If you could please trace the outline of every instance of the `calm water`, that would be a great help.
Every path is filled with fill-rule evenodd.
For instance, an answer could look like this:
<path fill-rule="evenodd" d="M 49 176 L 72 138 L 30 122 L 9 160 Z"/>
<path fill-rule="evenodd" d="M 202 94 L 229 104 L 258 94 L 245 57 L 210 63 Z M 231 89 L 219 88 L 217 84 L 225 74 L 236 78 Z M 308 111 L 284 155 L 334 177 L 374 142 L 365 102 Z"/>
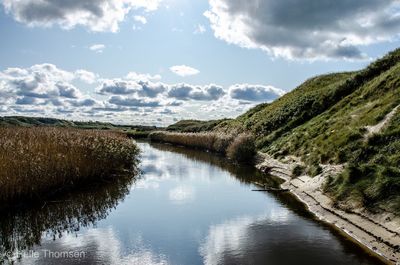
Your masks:
<path fill-rule="evenodd" d="M 313 219 L 291 195 L 251 191 L 254 187 L 249 180 L 266 181 L 252 167 L 237 167 L 216 156 L 201 152 L 163 145 L 139 143 L 142 150 L 142 176 L 138 179 L 124 178 L 115 183 L 104 183 L 95 185 L 32 209 L 5 214 L 0 217 L 1 247 L 5 250 L 27 249 L 33 251 L 21 252 L 24 256 L 16 263 L 27 264 L 308 264 L 379 264 L 379 261 L 325 225 Z M 60 258 L 63 251 L 71 251 L 68 257 Z M 277 185 L 276 181 L 270 180 L 268 186 Z"/>

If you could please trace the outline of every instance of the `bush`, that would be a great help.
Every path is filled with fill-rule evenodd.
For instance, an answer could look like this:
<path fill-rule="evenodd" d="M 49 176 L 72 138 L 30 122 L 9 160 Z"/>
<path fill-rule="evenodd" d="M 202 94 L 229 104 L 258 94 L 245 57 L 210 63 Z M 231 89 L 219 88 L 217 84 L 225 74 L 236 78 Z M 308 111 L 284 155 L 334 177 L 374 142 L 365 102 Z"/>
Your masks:
<path fill-rule="evenodd" d="M 226 153 L 226 154 L 228 158 L 237 162 L 244 163 L 251 163 L 256 153 L 256 149 L 255 145 L 254 138 L 252 135 L 248 134 L 242 134 L 235 138 L 234 140 L 228 147 Z"/>
<path fill-rule="evenodd" d="M 304 167 L 300 165 L 296 165 L 293 169 L 292 171 L 292 175 L 293 177 L 297 177 L 303 174 L 305 169 Z"/>
<path fill-rule="evenodd" d="M 321 172 L 322 174 L 322 169 L 320 165 L 318 164 L 314 164 L 310 166 L 308 170 L 308 174 L 313 177 L 314 177 L 320 174 Z"/>

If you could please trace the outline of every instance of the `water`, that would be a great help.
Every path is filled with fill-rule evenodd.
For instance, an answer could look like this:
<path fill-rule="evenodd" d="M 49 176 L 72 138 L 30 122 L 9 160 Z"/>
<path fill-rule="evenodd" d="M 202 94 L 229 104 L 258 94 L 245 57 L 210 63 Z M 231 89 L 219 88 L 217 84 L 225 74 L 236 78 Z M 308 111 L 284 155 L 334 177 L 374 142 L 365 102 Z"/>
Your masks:
<path fill-rule="evenodd" d="M 328 226 L 316 221 L 291 195 L 252 191 L 254 187 L 249 180 L 265 181 L 270 186 L 277 186 L 277 180 L 268 180 L 250 167 L 232 165 L 221 158 L 207 153 L 159 144 L 138 143 L 143 151 L 141 167 L 143 173 L 139 179 L 123 178 L 114 183 L 99 183 L 29 210 L 20 210 L 2 215 L 0 219 L 1 246 L 6 251 L 26 249 L 16 264 L 308 264 L 380 264 L 378 260 Z"/>

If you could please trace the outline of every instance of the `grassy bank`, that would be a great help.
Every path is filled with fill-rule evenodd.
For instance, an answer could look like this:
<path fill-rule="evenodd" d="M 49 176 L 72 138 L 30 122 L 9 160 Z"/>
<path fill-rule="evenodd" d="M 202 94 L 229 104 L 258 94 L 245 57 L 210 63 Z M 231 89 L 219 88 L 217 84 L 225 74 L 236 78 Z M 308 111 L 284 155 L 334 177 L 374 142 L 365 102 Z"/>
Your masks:
<path fill-rule="evenodd" d="M 149 133 L 150 140 L 155 141 L 169 143 L 182 146 L 204 150 L 221 154 L 236 162 L 243 163 L 251 163 L 256 152 L 254 142 L 253 136 L 249 134 L 232 135 L 212 132 L 202 133 L 177 133 L 161 131 Z"/>
<path fill-rule="evenodd" d="M 321 174 L 321 164 L 345 165 L 345 172 L 337 176 L 329 176 L 325 191 L 335 202 L 342 206 L 365 208 L 378 211 L 383 208 L 400 216 L 400 154 L 399 135 L 400 125 L 399 121 L 400 109 L 396 109 L 400 104 L 400 49 L 396 49 L 363 69 L 354 72 L 332 73 L 311 78 L 296 88 L 271 103 L 259 104 L 235 119 L 214 121 L 183 121 L 170 125 L 167 129 L 182 131 L 192 130 L 194 132 L 200 128 L 211 133 L 232 134 L 249 133 L 254 135 L 257 150 L 279 159 L 294 157 L 300 158 L 304 165 L 295 168 L 293 178 L 302 174 L 313 176 Z M 372 132 L 369 130 L 383 122 L 391 111 L 395 111 L 393 116 L 379 129 Z"/>
<path fill-rule="evenodd" d="M 102 178 L 108 178 L 120 172 L 135 169 L 139 150 L 134 142 L 128 139 L 125 134 L 106 131 L 72 129 L 62 128 L 36 127 L 28 128 L 14 127 L 12 128 L 0 128 L 0 201 L 4 202 L 21 199 L 42 198 L 59 190 L 83 181 Z"/>

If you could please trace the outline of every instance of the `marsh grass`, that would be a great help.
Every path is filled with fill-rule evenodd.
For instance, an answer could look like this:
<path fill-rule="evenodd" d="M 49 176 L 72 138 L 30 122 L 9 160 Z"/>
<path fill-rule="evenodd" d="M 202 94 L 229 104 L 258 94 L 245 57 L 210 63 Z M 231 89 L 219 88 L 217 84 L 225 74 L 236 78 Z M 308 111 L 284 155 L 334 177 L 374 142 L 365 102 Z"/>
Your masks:
<path fill-rule="evenodd" d="M 251 163 L 256 152 L 253 135 L 245 134 L 233 135 L 216 132 L 194 133 L 181 133 L 161 131 L 149 133 L 150 140 L 155 141 L 169 143 L 182 146 L 204 150 L 221 154 L 236 162 L 245 163 Z"/>
<path fill-rule="evenodd" d="M 108 178 L 123 171 L 131 171 L 136 169 L 137 159 L 139 150 L 135 143 L 123 134 L 109 131 L 85 130 L 66 128 L 33 127 L 29 128 L 15 127 L 11 128 L 0 128 L 0 201 L 24 200 L 32 198 L 36 199 L 44 197 L 66 187 L 88 180 Z"/>

